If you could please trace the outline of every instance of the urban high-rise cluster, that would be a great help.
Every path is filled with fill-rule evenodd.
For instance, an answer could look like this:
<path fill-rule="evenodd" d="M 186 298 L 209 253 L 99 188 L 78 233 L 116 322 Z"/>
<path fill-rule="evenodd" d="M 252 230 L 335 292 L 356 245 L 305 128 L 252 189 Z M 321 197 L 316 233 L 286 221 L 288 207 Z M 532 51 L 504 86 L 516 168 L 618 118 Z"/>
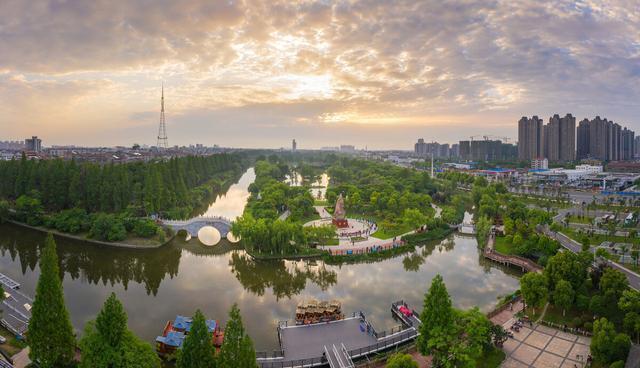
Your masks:
<path fill-rule="evenodd" d="M 596 118 L 591 120 L 585 119 L 580 122 L 577 131 L 577 159 L 594 159 L 606 161 L 620 161 L 633 159 L 635 154 L 635 132 L 606 119 L 601 119 L 598 115 Z"/>
<path fill-rule="evenodd" d="M 545 158 L 550 162 L 566 162 L 578 159 L 593 159 L 605 161 L 633 160 L 635 149 L 634 132 L 608 120 L 597 117 L 592 120 L 585 119 L 581 121 L 576 131 L 576 119 L 570 114 L 566 114 L 563 118 L 556 114 L 549 118 L 549 122 L 545 125 L 542 119 L 535 115 L 530 118 L 522 117 L 518 123 L 518 159 L 527 161 Z"/>
<path fill-rule="evenodd" d="M 424 139 L 420 138 L 414 146 L 414 153 L 419 156 L 431 156 L 439 158 L 459 157 L 459 144 L 454 144 L 450 145 L 446 143 L 442 144 L 436 142 L 426 143 Z"/>

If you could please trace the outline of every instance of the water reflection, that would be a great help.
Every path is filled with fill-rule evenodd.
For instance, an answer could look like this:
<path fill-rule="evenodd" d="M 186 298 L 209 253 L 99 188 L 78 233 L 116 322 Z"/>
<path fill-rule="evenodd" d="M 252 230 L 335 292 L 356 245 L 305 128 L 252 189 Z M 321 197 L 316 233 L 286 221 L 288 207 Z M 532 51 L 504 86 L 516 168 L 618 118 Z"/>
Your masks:
<path fill-rule="evenodd" d="M 95 246 L 80 242 L 61 239 L 56 239 L 58 244 L 58 253 L 60 264 L 60 269 L 63 277 L 69 277 L 73 280 L 80 279 L 91 284 L 116 285 L 122 285 L 126 291 L 131 281 L 144 285 L 147 294 L 156 295 L 162 281 L 166 277 L 175 277 L 178 273 L 181 251 L 178 247 L 168 246 L 155 250 L 132 250 Z M 19 264 L 22 274 L 35 272 L 41 248 L 44 242 L 44 236 L 40 233 L 26 230 L 10 225 L 0 225 L 0 254 L 3 260 Z"/>
<path fill-rule="evenodd" d="M 274 260 L 267 261 L 255 260 L 243 252 L 233 252 L 229 263 L 232 272 L 244 287 L 247 290 L 260 296 L 264 295 L 267 289 L 271 288 L 277 299 L 289 298 L 300 293 L 306 286 L 308 279 L 325 291 L 331 286 L 337 283 L 337 273 L 327 269 L 324 263 L 317 265 L 304 261 L 296 261 Z"/>
<path fill-rule="evenodd" d="M 379 329 L 387 329 L 395 325 L 389 314 L 389 303 L 402 298 L 420 310 L 425 292 L 435 274 L 442 274 L 456 306 L 464 309 L 476 305 L 486 312 L 497 302 L 497 297 L 514 291 L 518 287 L 517 272 L 482 260 L 475 238 L 454 235 L 443 241 L 437 241 L 417 248 L 414 252 L 377 262 L 346 265 L 329 265 L 319 261 L 256 261 L 238 247 L 223 240 L 217 247 L 204 247 L 195 240 L 188 242 L 178 240 L 160 249 L 139 251 L 96 246 L 58 239 L 58 249 L 64 281 L 65 297 L 75 329 L 80 333 L 84 324 L 95 316 L 108 294 L 113 290 L 123 302 L 128 313 L 130 327 L 146 340 L 152 341 L 167 320 L 178 314 L 189 314 L 199 308 L 209 316 L 223 320 L 232 304 L 239 303 L 249 332 L 256 342 L 257 349 L 272 349 L 277 347 L 276 321 L 292 319 L 298 300 L 312 298 L 341 300 L 346 313 L 363 310 Z M 25 292 L 33 296 L 39 272 L 38 257 L 45 235 L 10 225 L 1 225 L 0 230 L 0 271 L 22 283 Z"/>
<path fill-rule="evenodd" d="M 237 183 L 231 185 L 225 194 L 218 195 L 214 201 L 202 215 L 203 216 L 220 216 L 228 218 L 232 220 L 242 215 L 245 206 L 249 198 L 250 194 L 248 190 L 249 185 L 255 181 L 255 172 L 253 168 L 250 168 L 241 176 Z"/>
<path fill-rule="evenodd" d="M 319 179 L 312 184 L 310 191 L 314 199 L 322 200 L 326 199 L 325 197 L 327 188 L 329 183 L 329 177 L 327 173 L 323 173 Z"/>

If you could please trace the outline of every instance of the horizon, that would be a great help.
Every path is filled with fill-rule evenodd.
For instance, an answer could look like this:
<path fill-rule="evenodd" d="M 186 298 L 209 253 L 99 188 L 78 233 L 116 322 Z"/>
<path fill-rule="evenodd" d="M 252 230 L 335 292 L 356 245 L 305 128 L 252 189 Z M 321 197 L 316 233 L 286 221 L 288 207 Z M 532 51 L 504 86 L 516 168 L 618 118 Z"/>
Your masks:
<path fill-rule="evenodd" d="M 159 125 L 161 87 L 164 83 L 168 143 L 172 147 L 200 143 L 207 146 L 277 149 L 289 147 L 294 138 L 300 150 L 347 144 L 371 150 L 410 150 L 418 139 L 452 144 L 476 135 L 505 136 L 517 141 L 517 123 L 521 116 L 539 115 L 546 122 L 551 115 L 571 113 L 579 120 L 599 115 L 636 131 L 640 126 L 640 42 L 640 10 L 623 1 L 540 4 L 536 2 L 470 1 L 463 4 L 433 1 L 421 2 L 254 2 L 250 3 L 189 1 L 178 4 L 160 4 L 150 9 L 138 0 L 121 4 L 28 2 L 7 2 L 0 5 L 0 49 L 11 50 L 0 55 L 0 140 L 20 140 L 37 134 L 46 145 L 119 146 L 155 145 Z"/>

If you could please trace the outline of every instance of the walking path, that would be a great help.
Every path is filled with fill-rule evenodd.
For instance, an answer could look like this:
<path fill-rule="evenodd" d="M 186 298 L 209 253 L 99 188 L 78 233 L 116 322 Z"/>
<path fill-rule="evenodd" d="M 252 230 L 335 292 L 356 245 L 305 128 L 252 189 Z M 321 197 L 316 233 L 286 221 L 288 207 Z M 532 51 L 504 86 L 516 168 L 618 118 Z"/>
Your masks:
<path fill-rule="evenodd" d="M 499 263 L 504 264 L 512 265 L 520 268 L 524 271 L 531 272 L 541 272 L 542 268 L 534 262 L 528 259 L 522 257 L 510 255 L 506 255 L 498 252 L 494 250 L 495 234 L 492 232 L 489 237 L 487 245 L 486 245 L 483 253 L 484 257 Z"/>

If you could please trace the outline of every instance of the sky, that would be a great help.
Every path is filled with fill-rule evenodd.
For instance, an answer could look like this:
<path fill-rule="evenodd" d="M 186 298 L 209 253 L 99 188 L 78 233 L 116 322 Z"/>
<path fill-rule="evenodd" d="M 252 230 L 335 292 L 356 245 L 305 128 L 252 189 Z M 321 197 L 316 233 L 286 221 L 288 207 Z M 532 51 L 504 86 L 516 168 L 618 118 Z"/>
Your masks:
<path fill-rule="evenodd" d="M 168 142 L 172 145 L 205 144 L 238 147 L 289 148 L 294 137 L 301 149 L 350 144 L 371 149 L 411 149 L 417 139 L 453 143 L 479 134 L 517 139 L 517 122 L 521 116 L 537 115 L 546 120 L 553 114 L 572 113 L 579 120 L 600 115 L 640 132 L 640 5 L 637 0 L 568 1 L 510 0 L 409 1 L 379 0 L 318 1 L 112 0 L 1 0 L 0 5 L 0 140 L 21 139 L 38 134 L 45 144 L 103 145 L 155 144 L 158 130 L 161 86 L 164 82 Z"/>

